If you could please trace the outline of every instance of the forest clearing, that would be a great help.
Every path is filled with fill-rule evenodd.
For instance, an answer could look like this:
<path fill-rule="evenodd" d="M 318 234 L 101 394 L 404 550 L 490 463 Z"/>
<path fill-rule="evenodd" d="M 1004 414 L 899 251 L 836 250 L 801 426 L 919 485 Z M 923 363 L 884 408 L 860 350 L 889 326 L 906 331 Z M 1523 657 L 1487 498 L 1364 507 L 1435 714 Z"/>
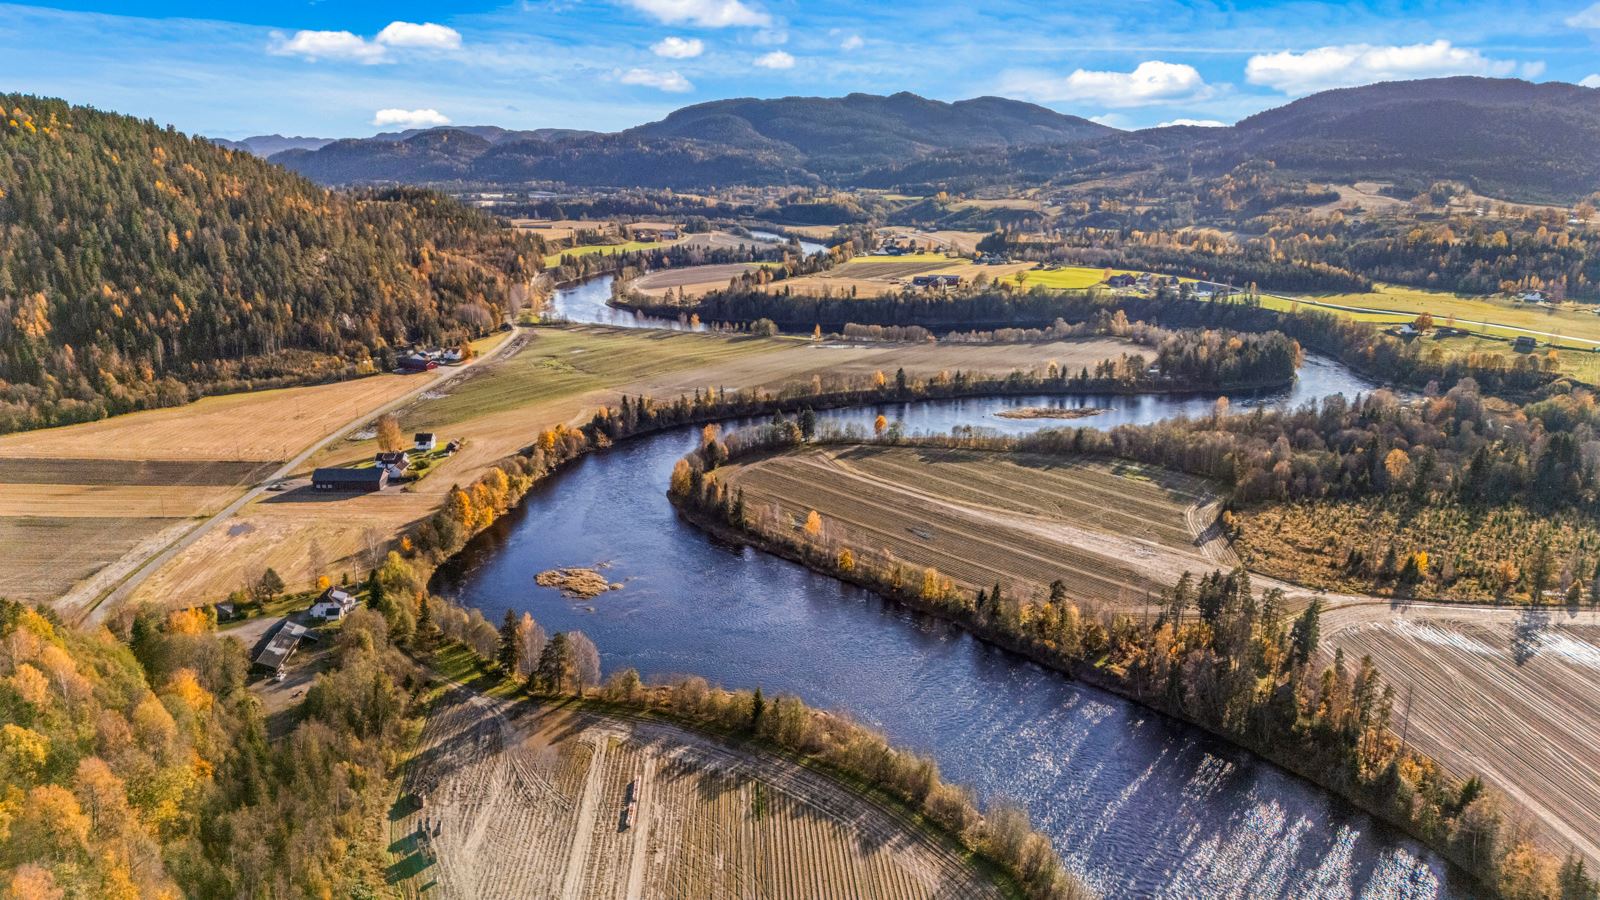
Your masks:
<path fill-rule="evenodd" d="M 1592 861 L 1600 860 L 1600 768 L 1593 751 L 1600 743 L 1600 723 L 1593 714 L 1600 705 L 1600 620 L 1593 611 L 1539 610 L 1410 604 L 1391 606 L 1362 604 L 1333 607 L 1322 616 L 1324 655 L 1330 659 L 1334 648 L 1342 649 L 1348 661 L 1370 654 L 1395 688 L 1397 729 L 1421 750 L 1458 772 L 1475 773 L 1530 813 L 1554 852 L 1575 848 Z"/>
<path fill-rule="evenodd" d="M 728 746 L 676 726 L 600 715 L 565 704 L 514 703 L 452 687 L 434 707 L 405 780 L 406 797 L 390 817 L 391 879 L 405 882 L 406 893 L 448 897 L 683 898 L 770 897 L 980 898 L 1001 896 L 996 887 L 967 863 L 962 854 L 821 774 L 783 758 Z"/>
<path fill-rule="evenodd" d="M 1184 573 L 1229 565 L 1207 554 L 1227 554 L 1219 540 L 1203 548 L 1197 539 L 1214 518 L 1216 500 L 1203 480 L 1134 464 L 974 451 L 896 447 L 854 446 L 811 449 L 729 464 L 717 476 L 734 489 L 743 489 L 747 511 L 780 523 L 802 523 L 813 509 L 819 514 L 824 537 L 860 552 L 886 552 L 915 567 L 933 567 L 970 591 L 1002 583 L 1026 596 L 1044 591 L 1059 578 L 1075 600 L 1131 605 L 1175 582 Z"/>

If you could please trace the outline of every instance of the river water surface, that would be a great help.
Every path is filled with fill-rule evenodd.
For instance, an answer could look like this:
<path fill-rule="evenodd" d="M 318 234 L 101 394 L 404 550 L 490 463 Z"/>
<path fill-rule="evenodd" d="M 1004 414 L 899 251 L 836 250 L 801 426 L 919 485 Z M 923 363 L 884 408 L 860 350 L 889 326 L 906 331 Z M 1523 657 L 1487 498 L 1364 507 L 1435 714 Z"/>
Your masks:
<path fill-rule="evenodd" d="M 532 490 L 522 505 L 475 539 L 436 576 L 435 590 L 480 608 L 494 622 L 508 609 L 531 612 L 549 632 L 578 628 L 596 640 L 606 672 L 631 665 L 647 677 L 693 672 L 723 685 L 797 694 L 814 706 L 841 710 L 885 732 L 894 742 L 935 756 L 946 779 L 974 787 L 984 801 L 1006 799 L 1023 804 L 1076 872 L 1108 897 L 1468 897 L 1438 856 L 1331 795 L 1223 741 L 973 639 L 960 629 L 763 553 L 718 542 L 679 519 L 664 494 L 672 465 L 698 441 L 695 428 L 631 440 L 586 458 Z M 880 412 L 914 432 L 977 424 L 1013 433 L 1061 423 L 994 417 L 1006 406 L 1109 406 L 1110 412 L 1080 421 L 1098 427 L 1207 412 L 1214 398 L 1068 396 L 938 401 L 829 412 L 821 420 L 866 425 Z M 1311 400 L 1335 392 L 1350 395 L 1372 387 L 1331 360 L 1310 359 L 1292 390 L 1233 399 L 1234 406 Z M 544 568 L 597 565 L 626 587 L 588 602 L 571 601 L 533 582 Z"/>

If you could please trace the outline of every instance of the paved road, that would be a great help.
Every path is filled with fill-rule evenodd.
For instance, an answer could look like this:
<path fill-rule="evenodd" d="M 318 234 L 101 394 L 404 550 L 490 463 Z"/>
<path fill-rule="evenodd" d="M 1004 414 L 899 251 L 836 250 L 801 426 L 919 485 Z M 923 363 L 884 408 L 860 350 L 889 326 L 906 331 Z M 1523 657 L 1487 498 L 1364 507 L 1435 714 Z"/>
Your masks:
<path fill-rule="evenodd" d="M 380 416 L 404 406 L 422 394 L 457 378 L 474 367 L 488 362 L 518 341 L 525 330 L 519 327 L 488 352 L 459 366 L 441 368 L 435 377 L 421 380 L 418 386 L 401 396 L 365 413 L 341 426 L 307 447 L 263 480 L 257 483 L 223 509 L 144 561 L 119 583 L 92 601 L 87 609 L 64 612 L 81 622 L 98 624 L 121 602 L 131 596 L 144 581 L 177 555 L 264 492 L 267 485 L 287 477 L 319 451 L 335 440 Z"/>

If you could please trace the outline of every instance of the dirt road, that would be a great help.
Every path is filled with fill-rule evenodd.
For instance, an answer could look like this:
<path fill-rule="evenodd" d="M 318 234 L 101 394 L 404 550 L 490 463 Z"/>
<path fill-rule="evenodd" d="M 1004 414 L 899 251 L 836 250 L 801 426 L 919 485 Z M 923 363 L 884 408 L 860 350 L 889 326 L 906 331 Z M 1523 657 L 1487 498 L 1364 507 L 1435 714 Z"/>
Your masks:
<path fill-rule="evenodd" d="M 458 366 L 441 368 L 435 376 L 419 380 L 412 390 L 360 415 L 319 438 L 213 515 L 200 523 L 169 544 L 140 561 L 120 560 L 116 565 L 128 574 L 120 581 L 96 594 L 77 592 L 66 595 L 55 607 L 70 621 L 98 624 L 122 600 L 132 595 L 141 583 L 184 549 L 191 545 L 265 491 L 268 484 L 286 477 L 320 450 L 338 438 L 393 410 L 405 405 L 425 392 L 440 387 L 476 366 L 492 360 L 509 346 L 518 343 L 518 335 L 514 333 L 486 353 Z"/>

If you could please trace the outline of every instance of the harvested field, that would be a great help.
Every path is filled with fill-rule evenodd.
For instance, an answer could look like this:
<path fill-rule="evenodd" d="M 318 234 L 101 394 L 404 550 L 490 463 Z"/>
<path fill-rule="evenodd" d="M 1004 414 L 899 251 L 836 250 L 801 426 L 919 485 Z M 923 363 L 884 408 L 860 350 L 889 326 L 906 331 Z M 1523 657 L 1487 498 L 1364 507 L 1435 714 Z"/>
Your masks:
<path fill-rule="evenodd" d="M 62 517 L 50 515 L 20 515 L 0 518 L 0 597 L 23 601 L 51 601 L 142 544 L 161 546 L 192 524 L 188 520 L 126 517 Z"/>
<path fill-rule="evenodd" d="M 1130 604 L 1177 581 L 1183 571 L 1202 572 L 1218 565 L 1198 546 L 1196 534 L 1215 517 L 1214 501 L 1205 482 L 1188 476 L 1130 464 L 1012 454 L 891 447 L 857 446 L 806 450 L 724 467 L 722 479 L 744 489 L 747 509 L 782 528 L 817 509 L 823 520 L 825 536 L 861 552 L 886 550 L 914 567 L 932 566 L 972 591 L 1001 581 L 1030 594 L 1061 578 L 1075 600 Z"/>
<path fill-rule="evenodd" d="M 628 285 L 631 289 L 652 297 L 660 297 L 681 289 L 686 296 L 695 296 L 708 291 L 726 288 L 730 280 L 759 266 L 752 263 L 733 263 L 658 270 L 635 279 Z"/>
<path fill-rule="evenodd" d="M 1600 741 L 1600 619 L 1595 612 L 1538 611 L 1417 604 L 1389 607 L 1370 604 L 1335 608 L 1322 616 L 1324 652 L 1340 647 L 1350 659 L 1370 654 L 1397 691 L 1395 727 L 1414 744 L 1457 772 L 1474 772 L 1529 813 L 1555 853 L 1577 848 L 1593 865 L 1600 864 L 1600 762 L 1594 752 Z"/>
<path fill-rule="evenodd" d="M 418 382 L 409 376 L 379 375 L 331 384 L 208 397 L 185 406 L 127 414 L 95 422 L 0 436 L 0 457 L 32 459 L 56 457 L 131 460 L 188 460 L 266 462 L 291 458 L 300 449 L 352 419 L 416 387 Z"/>
<path fill-rule="evenodd" d="M 993 266 L 979 266 L 964 258 L 952 258 L 939 253 L 918 253 L 899 256 L 858 256 L 834 268 L 815 274 L 774 282 L 768 286 L 769 291 L 780 287 L 802 293 L 830 292 L 835 296 L 847 295 L 854 289 L 856 296 L 875 296 L 887 293 L 896 293 L 908 286 L 915 276 L 933 274 L 956 274 L 968 282 L 982 275 L 991 280 L 1012 278 L 1018 273 L 1032 269 L 1033 263 L 1016 263 Z"/>
<path fill-rule="evenodd" d="M 945 846 L 827 778 L 781 758 L 740 751 L 680 728 L 526 703 L 514 704 L 451 688 L 430 717 L 406 781 L 407 794 L 426 798 L 422 808 L 404 804 L 391 819 L 391 879 L 442 897 L 638 898 L 997 897 L 997 889 Z M 634 799 L 632 820 L 625 828 L 622 820 L 630 785 Z"/>
<path fill-rule="evenodd" d="M 240 492 L 236 486 L 214 486 L 191 488 L 94 484 L 6 484 L 0 487 L 0 518 L 36 515 L 44 511 L 55 517 L 104 517 L 109 511 L 124 517 L 148 517 L 155 518 L 190 517 L 214 513 Z"/>
<path fill-rule="evenodd" d="M 0 484 L 140 485 L 157 486 L 233 486 L 255 483 L 269 474 L 277 467 L 273 462 L 210 460 L 136 460 L 0 457 Z"/>

